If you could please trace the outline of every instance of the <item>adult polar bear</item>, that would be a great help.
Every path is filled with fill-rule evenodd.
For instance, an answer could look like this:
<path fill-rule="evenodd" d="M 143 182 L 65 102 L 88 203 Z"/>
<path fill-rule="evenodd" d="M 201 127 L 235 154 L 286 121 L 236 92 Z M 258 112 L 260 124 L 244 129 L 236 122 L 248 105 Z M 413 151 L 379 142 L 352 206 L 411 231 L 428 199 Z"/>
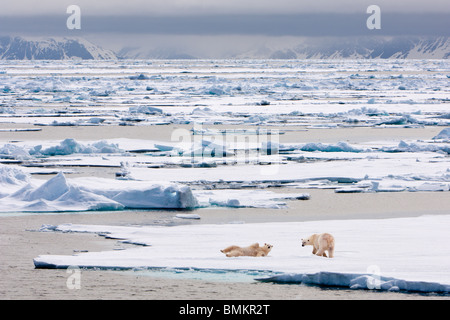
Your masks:
<path fill-rule="evenodd" d="M 313 249 L 312 253 L 321 256 L 327 257 L 325 251 L 328 251 L 329 258 L 333 258 L 334 254 L 335 242 L 334 238 L 331 234 L 327 233 L 323 233 L 319 234 L 314 234 L 309 237 L 305 239 L 301 239 L 302 243 L 302 247 L 308 245 L 312 245 Z"/>
<path fill-rule="evenodd" d="M 254 257 L 263 257 L 268 255 L 273 246 L 269 244 L 265 243 L 263 247 L 260 247 L 258 242 L 253 244 L 247 247 L 243 247 L 237 246 L 236 245 L 230 246 L 220 251 L 225 254 L 228 257 L 251 256 Z"/>

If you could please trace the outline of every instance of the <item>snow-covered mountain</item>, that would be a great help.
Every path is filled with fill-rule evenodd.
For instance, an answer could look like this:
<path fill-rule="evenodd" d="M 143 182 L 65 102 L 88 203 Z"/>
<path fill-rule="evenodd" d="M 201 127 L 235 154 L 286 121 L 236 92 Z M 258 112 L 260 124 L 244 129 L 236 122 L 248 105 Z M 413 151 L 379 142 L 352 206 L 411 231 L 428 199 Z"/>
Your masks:
<path fill-rule="evenodd" d="M 226 54 L 211 55 L 193 45 L 189 46 L 172 48 L 154 48 L 128 47 L 119 51 L 117 56 L 130 59 L 181 59 L 204 58 L 219 58 L 266 59 L 372 59 L 380 58 L 385 59 L 393 58 L 398 59 L 414 58 L 419 59 L 450 59 L 450 37 L 364 37 L 342 38 L 312 38 L 289 39 L 283 43 L 279 41 L 272 42 L 268 40 L 252 47 L 235 45 L 231 41 L 230 48 Z"/>
<path fill-rule="evenodd" d="M 117 59 L 115 53 L 109 50 L 103 49 L 81 38 L 57 38 L 35 39 L 31 39 L 20 37 L 4 36 L 0 38 L 0 59 L 7 60 L 41 60 L 94 59 Z"/>
<path fill-rule="evenodd" d="M 387 59 L 391 58 L 400 59 L 412 58 L 419 59 L 450 59 L 450 37 L 364 37 L 342 38 L 322 38 L 318 37 L 289 39 L 283 42 L 278 39 L 274 41 L 268 40 L 249 46 L 230 42 L 228 48 L 223 51 L 223 44 L 208 42 L 209 49 L 217 46 L 217 50 L 209 50 L 199 43 L 167 43 L 163 44 L 157 41 L 150 43 L 151 47 L 145 47 L 149 42 L 141 46 L 125 47 L 116 53 L 110 50 L 104 49 L 84 39 L 71 37 L 38 39 L 18 37 L 4 36 L 0 38 L 0 60 L 49 60 L 92 59 L 102 60 L 123 58 L 128 59 L 230 59 L 371 59 Z M 216 41 L 222 42 L 220 36 Z"/>
<path fill-rule="evenodd" d="M 367 38 L 345 39 L 331 40 L 318 42 L 308 41 L 295 47 L 284 50 L 272 52 L 271 58 L 281 58 L 285 57 L 304 58 L 336 59 L 347 58 L 354 58 L 373 59 L 378 58 L 387 59 L 391 58 L 402 59 L 410 58 L 423 59 L 446 59 L 450 57 L 450 39 L 447 37 L 431 38 L 401 37 L 393 38 Z"/>

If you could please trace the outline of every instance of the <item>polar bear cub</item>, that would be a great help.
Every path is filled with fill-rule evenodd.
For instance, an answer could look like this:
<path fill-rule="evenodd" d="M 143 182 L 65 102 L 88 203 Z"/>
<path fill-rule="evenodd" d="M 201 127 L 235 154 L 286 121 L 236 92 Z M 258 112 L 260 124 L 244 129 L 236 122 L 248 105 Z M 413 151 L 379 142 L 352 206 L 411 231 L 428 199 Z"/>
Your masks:
<path fill-rule="evenodd" d="M 331 234 L 327 233 L 323 233 L 319 234 L 314 234 L 309 237 L 305 239 L 301 239 L 302 243 L 302 247 L 308 245 L 312 245 L 313 249 L 312 253 L 321 256 L 327 257 L 325 251 L 328 251 L 329 258 L 333 258 L 334 254 L 335 242 L 334 238 Z"/>
<path fill-rule="evenodd" d="M 256 257 L 262 257 L 267 256 L 271 249 L 272 249 L 273 245 L 272 245 L 265 243 L 263 247 L 259 247 L 259 243 L 255 243 L 247 247 L 241 247 L 234 245 L 228 247 L 222 250 L 219 250 L 223 253 L 228 257 L 249 256 Z"/>

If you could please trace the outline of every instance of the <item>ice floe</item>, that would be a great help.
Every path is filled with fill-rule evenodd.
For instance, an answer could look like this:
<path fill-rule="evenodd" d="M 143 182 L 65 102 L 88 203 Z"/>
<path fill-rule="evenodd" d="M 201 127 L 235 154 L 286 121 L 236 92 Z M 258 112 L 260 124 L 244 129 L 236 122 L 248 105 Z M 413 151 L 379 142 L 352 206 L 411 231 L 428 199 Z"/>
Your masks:
<path fill-rule="evenodd" d="M 0 191 L 0 212 L 47 212 L 109 210 L 138 209 L 182 209 L 189 210 L 208 207 L 220 207 L 241 208 L 245 207 L 260 208 L 283 208 L 287 206 L 287 201 L 308 200 L 310 195 L 299 193 L 276 193 L 265 189 L 247 190 L 234 186 L 240 190 L 206 189 L 210 190 L 194 189 L 185 184 L 131 179 L 122 176 L 118 179 L 112 179 L 95 177 L 75 178 L 68 178 L 61 172 L 48 180 L 33 179 L 30 175 L 15 167 L 0 165 Z"/>
<path fill-rule="evenodd" d="M 48 255 L 40 255 L 33 260 L 36 268 L 64 268 L 75 266 L 91 268 L 134 269 L 175 268 L 222 272 L 234 270 L 265 270 L 275 272 L 274 276 L 259 280 L 286 283 L 300 283 L 343 287 L 353 289 L 368 289 L 415 292 L 436 292 L 449 294 L 450 290 L 450 249 L 446 246 L 450 217 L 446 215 L 409 218 L 313 221 L 307 222 L 290 222 L 205 225 L 201 224 L 164 227 L 145 226 L 133 227 L 97 225 L 61 225 L 45 230 L 68 232 L 88 232 L 106 235 L 107 237 L 146 246 L 127 250 L 80 253 L 72 256 Z M 306 235 L 323 231 L 332 233 L 336 240 L 335 258 L 330 259 L 313 255 L 310 248 L 301 247 L 300 239 Z M 257 258 L 249 257 L 226 258 L 219 250 L 232 244 L 247 245 L 255 242 L 270 243 L 274 246 L 268 257 Z"/>
<path fill-rule="evenodd" d="M 165 183 L 154 183 L 150 184 L 141 182 L 96 178 L 82 180 L 76 179 L 67 180 L 62 172 L 47 181 L 32 179 L 20 170 L 4 167 L 0 167 L 4 175 L 1 182 L 2 190 L 0 201 L 0 211 L 5 212 L 25 212 L 29 211 L 37 212 L 72 211 L 110 210 L 120 210 L 128 208 L 139 209 L 192 209 L 198 206 L 197 200 L 188 186 Z M 11 189 L 9 184 L 16 187 Z"/>

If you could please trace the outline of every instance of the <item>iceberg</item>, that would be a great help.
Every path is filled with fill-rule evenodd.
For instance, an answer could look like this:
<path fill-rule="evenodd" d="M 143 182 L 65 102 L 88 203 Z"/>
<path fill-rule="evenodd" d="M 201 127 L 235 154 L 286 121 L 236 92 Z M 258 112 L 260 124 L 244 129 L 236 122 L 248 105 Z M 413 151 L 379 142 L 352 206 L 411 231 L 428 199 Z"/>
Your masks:
<path fill-rule="evenodd" d="M 66 179 L 63 173 L 59 173 L 54 177 L 38 186 L 35 185 L 35 181 L 32 181 L 20 189 L 9 195 L 0 199 L 0 211 L 7 212 L 48 212 L 71 211 L 109 210 L 120 210 L 125 207 L 117 202 L 99 195 L 81 190 L 77 187 L 69 184 Z"/>
<path fill-rule="evenodd" d="M 131 181 L 93 178 L 76 182 L 77 179 L 67 180 L 64 174 L 60 173 L 46 182 L 40 184 L 36 181 L 31 180 L 18 170 L 16 171 L 8 170 L 6 176 L 2 177 L 0 183 L 17 184 L 22 188 L 15 188 L 11 194 L 0 194 L 0 212 L 31 212 L 89 211 L 96 210 L 122 210 L 127 208 L 138 209 L 193 209 L 199 205 L 189 186 L 157 184 L 140 183 Z M 0 168 L 1 173 L 6 170 L 4 168 Z"/>
<path fill-rule="evenodd" d="M 2 165 L 0 165 L 0 185 L 5 186 L 3 187 L 8 187 L 11 185 L 20 185 L 26 183 L 28 183 L 30 179 L 30 176 L 19 169 L 15 167 L 11 167 Z"/>
<path fill-rule="evenodd" d="M 126 208 L 141 209 L 194 209 L 198 204 L 191 190 L 188 186 L 184 186 L 172 185 L 168 186 L 158 185 L 153 185 L 140 189 L 141 188 L 133 189 L 121 189 L 112 191 L 108 190 L 104 191 L 96 190 L 99 194 L 108 194 L 111 198 L 113 200 L 121 204 Z"/>
<path fill-rule="evenodd" d="M 30 181 L 30 176 L 19 169 L 15 167 L 0 165 L 0 198 L 4 197 L 28 184 Z"/>
<path fill-rule="evenodd" d="M 13 144 L 6 144 L 1 147 L 0 148 L 0 158 L 9 159 L 22 160 L 26 160 L 31 158 L 31 156 L 29 152 L 24 148 Z"/>

